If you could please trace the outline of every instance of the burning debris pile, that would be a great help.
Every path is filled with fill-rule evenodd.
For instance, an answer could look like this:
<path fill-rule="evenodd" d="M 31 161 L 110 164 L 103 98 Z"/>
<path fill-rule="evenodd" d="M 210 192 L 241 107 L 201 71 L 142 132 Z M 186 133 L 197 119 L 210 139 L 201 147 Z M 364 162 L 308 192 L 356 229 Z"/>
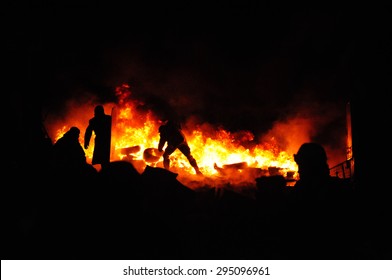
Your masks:
<path fill-rule="evenodd" d="M 179 151 L 175 151 L 171 156 L 171 171 L 178 174 L 178 180 L 187 185 L 198 186 L 205 185 L 208 179 L 208 184 L 219 185 L 224 184 L 234 186 L 254 185 L 256 177 L 279 175 L 284 176 L 289 183 L 297 178 L 297 167 L 293 159 L 293 149 L 290 151 L 280 143 L 272 136 L 260 143 L 256 143 L 255 137 L 250 131 L 244 131 L 232 133 L 220 127 L 215 127 L 208 123 L 199 123 L 190 117 L 183 122 L 183 130 L 193 155 L 197 161 L 204 178 L 197 178 L 193 169 L 183 154 Z M 132 99 L 132 93 L 129 84 L 123 84 L 114 90 L 119 102 L 103 104 L 106 112 L 111 112 L 112 118 L 111 162 L 121 160 L 131 162 L 140 173 L 148 166 L 157 167 L 163 167 L 162 158 L 162 153 L 157 150 L 159 139 L 158 129 L 164 120 L 160 119 L 152 110 L 144 110 L 142 102 Z M 81 105 L 69 104 L 69 109 L 65 120 L 58 121 L 48 126 L 53 139 L 57 140 L 72 126 L 77 126 L 83 132 L 86 127 L 96 104 L 85 104 Z M 86 152 L 87 160 L 91 162 L 94 141 Z M 84 142 L 83 133 L 81 133 L 79 141 Z"/>

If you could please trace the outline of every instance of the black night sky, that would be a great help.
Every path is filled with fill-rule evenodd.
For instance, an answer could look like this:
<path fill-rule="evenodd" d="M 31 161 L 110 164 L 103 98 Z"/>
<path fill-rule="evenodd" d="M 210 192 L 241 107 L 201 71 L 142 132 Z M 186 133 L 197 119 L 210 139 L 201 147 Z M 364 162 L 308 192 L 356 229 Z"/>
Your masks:
<path fill-rule="evenodd" d="M 244 126 L 258 114 L 259 124 L 267 123 L 295 104 L 297 99 L 308 98 L 313 101 L 347 100 L 346 85 L 349 63 L 356 54 L 357 43 L 356 24 L 342 11 L 307 10 L 294 12 L 286 8 L 256 6 L 241 4 L 206 7 L 202 6 L 166 6 L 162 4 L 151 11 L 145 6 L 140 7 L 105 11 L 65 9 L 50 11 L 32 12 L 31 16 L 41 19 L 30 27 L 31 31 L 29 35 L 34 45 L 31 67 L 32 81 L 39 81 L 39 86 L 44 85 L 45 102 L 61 104 L 62 100 L 78 91 L 90 91 L 109 100 L 111 89 L 118 84 L 127 80 L 135 86 L 134 94 L 163 100 L 178 99 L 186 104 L 173 104 L 177 110 L 187 107 L 184 111 L 206 116 L 207 120 L 230 123 L 236 128 Z"/>
<path fill-rule="evenodd" d="M 267 103 L 273 107 L 277 104 L 290 104 L 294 95 L 307 87 L 312 91 L 322 91 L 327 100 L 343 94 L 337 91 L 344 85 L 349 65 L 362 49 L 364 25 L 357 14 L 351 14 L 348 10 L 316 9 L 293 11 L 288 7 L 279 7 L 245 4 L 206 5 L 145 5 L 104 9 L 93 8 L 56 7 L 49 9 L 32 8 L 27 12 L 28 22 L 17 39 L 27 47 L 30 55 L 30 79 L 47 86 L 44 98 L 61 102 L 59 97 L 70 93 L 73 89 L 82 87 L 104 95 L 104 88 L 125 80 L 134 81 L 140 88 L 141 95 L 147 92 L 161 96 L 186 94 L 199 97 L 205 105 L 223 102 L 229 108 L 238 104 L 238 99 L 224 97 L 242 95 L 244 102 L 257 98 L 255 103 Z"/>

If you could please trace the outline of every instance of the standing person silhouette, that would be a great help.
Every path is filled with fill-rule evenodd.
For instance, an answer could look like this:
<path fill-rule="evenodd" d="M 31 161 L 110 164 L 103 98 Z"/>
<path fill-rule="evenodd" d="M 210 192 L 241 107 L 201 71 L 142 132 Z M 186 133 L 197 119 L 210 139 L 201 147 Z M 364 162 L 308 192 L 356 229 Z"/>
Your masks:
<path fill-rule="evenodd" d="M 168 170 L 170 169 L 170 161 L 169 156 L 178 148 L 186 157 L 191 165 L 195 170 L 197 175 L 203 175 L 200 171 L 196 161 L 192 155 L 191 156 L 191 151 L 189 146 L 183 133 L 180 124 L 172 120 L 168 120 L 167 122 L 159 127 L 160 138 L 158 146 L 158 151 L 162 152 L 165 145 L 167 142 L 167 146 L 163 154 L 163 160 L 164 168 Z"/>
<path fill-rule="evenodd" d="M 92 161 L 92 165 L 100 164 L 101 168 L 105 168 L 109 164 L 110 160 L 111 134 L 112 116 L 105 114 L 103 105 L 97 105 L 94 110 L 94 117 L 89 120 L 89 124 L 85 131 L 84 140 L 84 148 L 88 149 L 91 137 L 94 131 L 95 134 L 94 147 Z"/>

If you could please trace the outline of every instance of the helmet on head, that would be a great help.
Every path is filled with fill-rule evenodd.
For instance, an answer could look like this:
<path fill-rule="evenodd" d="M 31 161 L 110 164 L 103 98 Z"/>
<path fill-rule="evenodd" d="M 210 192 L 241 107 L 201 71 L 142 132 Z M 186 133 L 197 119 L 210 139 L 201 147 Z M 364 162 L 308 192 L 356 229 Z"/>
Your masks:
<path fill-rule="evenodd" d="M 325 149 L 319 144 L 315 143 L 303 143 L 297 152 L 298 153 L 294 155 L 294 159 L 297 164 L 307 163 L 311 164 L 318 163 L 324 163 L 327 161 L 327 157 Z"/>

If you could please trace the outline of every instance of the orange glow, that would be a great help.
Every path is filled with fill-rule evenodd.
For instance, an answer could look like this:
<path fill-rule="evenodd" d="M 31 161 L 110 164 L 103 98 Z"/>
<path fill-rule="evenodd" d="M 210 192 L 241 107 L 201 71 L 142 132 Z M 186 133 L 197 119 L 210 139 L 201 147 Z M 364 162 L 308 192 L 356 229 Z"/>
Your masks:
<path fill-rule="evenodd" d="M 255 178 L 264 175 L 281 175 L 297 179 L 297 166 L 293 159 L 292 154 L 280 149 L 274 137 L 261 143 L 246 146 L 242 143 L 248 143 L 256 137 L 250 132 L 232 133 L 222 128 L 217 128 L 205 123 L 199 124 L 187 120 L 182 126 L 193 155 L 205 177 L 198 177 L 186 158 L 177 150 L 171 155 L 171 171 L 178 173 L 178 180 L 189 186 L 202 186 L 208 183 L 216 186 L 221 184 L 240 185 L 254 185 Z M 112 114 L 112 148 L 111 161 L 124 160 L 132 162 L 138 171 L 142 172 L 147 164 L 152 166 L 163 167 L 161 156 L 158 161 L 154 162 L 144 160 L 143 154 L 146 149 L 158 147 L 159 136 L 158 129 L 163 120 L 159 120 L 152 111 L 144 112 L 138 111 L 139 101 L 130 99 L 132 95 L 129 85 L 124 84 L 116 88 L 117 103 L 104 104 L 105 114 Z M 48 130 L 53 135 L 52 139 L 57 140 L 72 126 L 77 126 L 81 129 L 80 142 L 83 147 L 84 137 L 84 131 L 88 124 L 88 120 L 93 116 L 93 108 L 98 103 L 92 102 L 93 104 L 78 105 L 74 104 L 68 104 L 69 109 L 65 120 L 50 125 Z M 92 154 L 94 147 L 94 134 L 86 151 L 87 162 L 91 163 Z"/>

